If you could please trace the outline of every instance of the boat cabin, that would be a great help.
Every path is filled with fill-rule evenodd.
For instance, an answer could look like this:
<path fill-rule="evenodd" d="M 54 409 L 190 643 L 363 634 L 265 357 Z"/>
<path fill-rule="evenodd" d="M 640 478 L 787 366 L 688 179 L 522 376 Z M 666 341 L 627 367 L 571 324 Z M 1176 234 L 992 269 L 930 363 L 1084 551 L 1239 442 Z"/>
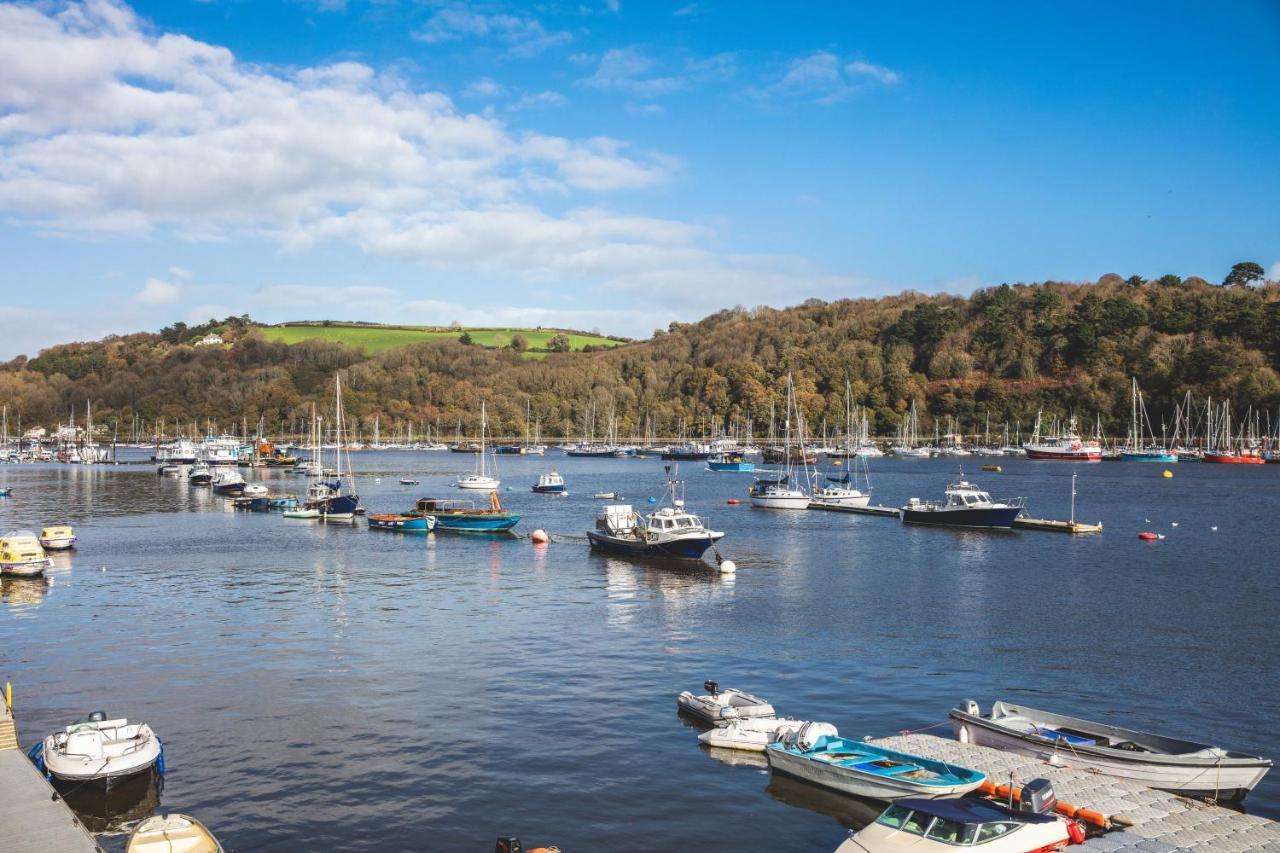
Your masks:
<path fill-rule="evenodd" d="M 874 821 L 877 826 L 916 836 L 951 846 L 975 846 L 1006 838 L 1028 826 L 1056 823 L 1058 819 L 1054 814 L 1029 811 L 1015 811 L 986 800 L 906 798 L 895 801 Z"/>
<path fill-rule="evenodd" d="M 945 504 L 949 507 L 964 507 L 987 506 L 991 505 L 993 501 L 989 493 L 981 490 L 974 484 L 964 481 L 960 481 L 954 484 L 949 485 L 945 492 L 947 500 Z"/>

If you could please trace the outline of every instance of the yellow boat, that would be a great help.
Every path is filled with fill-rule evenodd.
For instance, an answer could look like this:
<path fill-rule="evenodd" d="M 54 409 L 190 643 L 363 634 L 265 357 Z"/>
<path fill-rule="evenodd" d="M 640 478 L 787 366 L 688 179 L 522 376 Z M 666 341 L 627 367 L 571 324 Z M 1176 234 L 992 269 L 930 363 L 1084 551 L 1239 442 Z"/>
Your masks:
<path fill-rule="evenodd" d="M 27 530 L 16 530 L 5 534 L 0 540 L 0 575 L 21 576 L 39 576 L 52 562 L 47 556 L 34 533 Z"/>
<path fill-rule="evenodd" d="M 73 548 L 76 541 L 73 529 L 70 525 L 54 525 L 42 529 L 39 538 L 40 544 L 47 550 L 67 550 Z"/>
<path fill-rule="evenodd" d="M 214 836 L 200 821 L 188 816 L 177 813 L 150 817 L 139 825 L 130 836 L 125 853 L 222 853 L 223 848 Z"/>

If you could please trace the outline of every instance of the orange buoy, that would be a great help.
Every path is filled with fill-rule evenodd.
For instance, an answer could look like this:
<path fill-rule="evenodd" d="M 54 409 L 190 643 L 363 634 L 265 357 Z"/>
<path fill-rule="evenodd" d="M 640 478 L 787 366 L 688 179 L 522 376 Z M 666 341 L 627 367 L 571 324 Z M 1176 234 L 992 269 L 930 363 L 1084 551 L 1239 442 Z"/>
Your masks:
<path fill-rule="evenodd" d="M 1158 539 L 1159 535 L 1153 532 L 1147 531 L 1138 533 L 1138 538 L 1145 541 L 1153 541 Z"/>
<path fill-rule="evenodd" d="M 732 498 L 727 500 L 727 505 L 738 505 L 741 503 L 739 499 Z"/>
<path fill-rule="evenodd" d="M 1059 814 L 1067 818 L 1074 818 L 1078 810 L 1077 807 L 1070 803 L 1062 801 L 1058 801 L 1055 805 L 1055 811 Z"/>
<path fill-rule="evenodd" d="M 1104 829 L 1108 827 L 1109 823 L 1106 817 L 1097 811 L 1088 809 L 1079 809 L 1075 815 L 1075 820 L 1093 825 Z"/>
<path fill-rule="evenodd" d="M 536 529 L 531 534 L 531 539 L 534 544 L 547 544 L 549 541 L 549 537 L 545 531 L 541 529 Z"/>

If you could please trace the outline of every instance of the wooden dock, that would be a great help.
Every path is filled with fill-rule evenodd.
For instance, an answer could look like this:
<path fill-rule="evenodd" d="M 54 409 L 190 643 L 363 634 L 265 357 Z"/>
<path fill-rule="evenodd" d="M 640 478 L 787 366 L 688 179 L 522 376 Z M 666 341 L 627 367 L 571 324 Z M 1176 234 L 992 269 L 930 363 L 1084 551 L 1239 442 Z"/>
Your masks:
<path fill-rule="evenodd" d="M 1020 517 L 1013 522 L 1014 529 L 1022 529 L 1065 533 L 1078 535 L 1102 533 L 1103 528 L 1102 523 L 1092 524 L 1062 520 L 1041 519 L 1026 517 Z"/>
<path fill-rule="evenodd" d="M 899 508 L 882 506 L 872 506 L 858 507 L 841 505 L 814 500 L 809 503 L 809 509 L 856 514 L 897 517 L 901 514 Z"/>
<path fill-rule="evenodd" d="M 983 771 L 994 784 L 1023 783 L 1034 778 L 1049 778 L 1058 799 L 1109 817 L 1114 829 L 1071 849 L 1094 853 L 1185 853 L 1192 850 L 1219 853 L 1260 853 L 1264 851 L 1280 851 L 1280 823 L 1149 788 L 1139 783 L 1061 766 L 1055 766 L 1031 757 L 925 734 L 914 734 L 871 741 L 877 745 Z"/>
<path fill-rule="evenodd" d="M 0 848 L 8 853 L 102 853 L 102 849 L 18 746 L 14 717 L 8 706 L 4 705 L 0 721 Z"/>

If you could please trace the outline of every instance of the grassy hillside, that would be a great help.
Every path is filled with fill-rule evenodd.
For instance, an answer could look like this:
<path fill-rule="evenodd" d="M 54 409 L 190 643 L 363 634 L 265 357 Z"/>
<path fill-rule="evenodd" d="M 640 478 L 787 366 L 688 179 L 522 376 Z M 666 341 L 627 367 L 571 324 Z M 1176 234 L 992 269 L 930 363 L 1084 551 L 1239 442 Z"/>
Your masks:
<path fill-rule="evenodd" d="M 367 354 L 377 354 L 400 346 L 435 340 L 457 341 L 463 333 L 469 334 L 473 344 L 486 347 L 501 348 L 509 346 L 515 334 L 523 335 L 530 350 L 545 350 L 554 336 L 562 332 L 568 337 L 571 351 L 581 351 L 585 346 L 609 347 L 621 344 L 620 340 L 585 333 L 553 329 L 423 327 L 374 325 L 297 323 L 261 327 L 262 335 L 268 340 L 294 344 L 309 340 L 317 340 L 341 343 L 364 350 Z M 542 353 L 530 352 L 527 357 L 538 357 Z"/>

